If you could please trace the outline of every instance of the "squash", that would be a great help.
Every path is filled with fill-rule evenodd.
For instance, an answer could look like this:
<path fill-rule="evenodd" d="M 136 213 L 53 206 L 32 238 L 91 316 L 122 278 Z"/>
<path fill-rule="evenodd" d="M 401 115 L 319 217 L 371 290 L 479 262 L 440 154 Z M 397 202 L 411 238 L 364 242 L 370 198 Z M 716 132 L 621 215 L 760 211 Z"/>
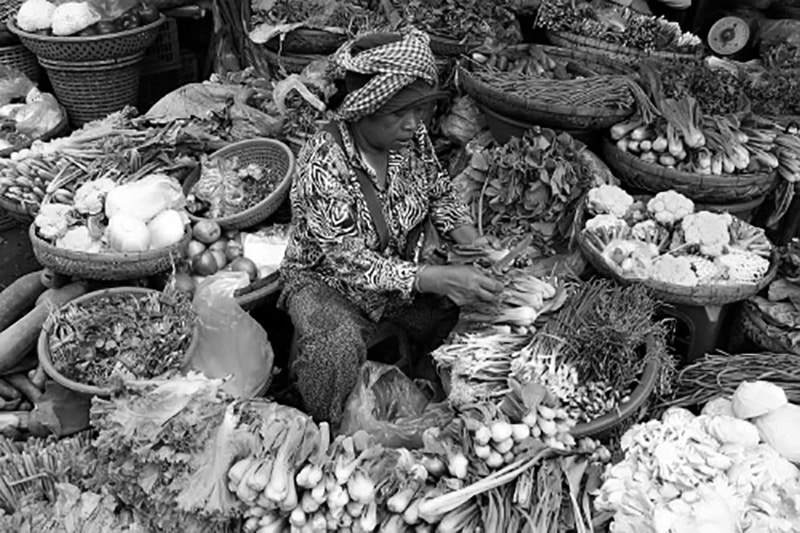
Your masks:
<path fill-rule="evenodd" d="M 41 271 L 35 272 L 23 275 L 8 286 L 0 293 L 0 331 L 2 331 L 27 312 L 34 308 L 36 300 L 45 290 L 46 287 L 42 284 L 41 277 Z"/>
<path fill-rule="evenodd" d="M 72 300 L 86 293 L 88 289 L 85 283 L 72 283 L 52 292 L 49 297 L 36 306 L 24 316 L 0 333 L 0 373 L 5 372 L 12 368 L 27 355 L 30 350 L 34 348 L 43 325 L 50 313 L 52 306 L 59 307 Z"/>

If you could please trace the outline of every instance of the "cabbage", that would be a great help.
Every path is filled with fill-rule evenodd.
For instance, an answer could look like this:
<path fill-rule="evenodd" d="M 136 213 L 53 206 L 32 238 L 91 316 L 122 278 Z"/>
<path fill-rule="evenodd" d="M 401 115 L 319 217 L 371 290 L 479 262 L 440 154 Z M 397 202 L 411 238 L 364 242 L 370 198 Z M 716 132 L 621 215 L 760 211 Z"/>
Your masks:
<path fill-rule="evenodd" d="M 155 216 L 147 225 L 150 235 L 150 249 L 157 249 L 167 247 L 177 243 L 184 237 L 185 230 L 183 218 L 177 210 L 168 209 Z"/>
<path fill-rule="evenodd" d="M 778 386 L 765 381 L 743 381 L 737 388 L 733 395 L 733 410 L 736 417 L 744 419 L 754 418 L 765 414 L 772 410 L 789 403 L 784 391 Z"/>
<path fill-rule="evenodd" d="M 135 217 L 125 213 L 119 213 L 109 219 L 109 223 L 106 232 L 106 236 L 109 246 L 114 250 L 118 252 L 142 252 L 148 250 L 150 243 L 150 233 L 145 223 Z"/>
<path fill-rule="evenodd" d="M 767 413 L 756 418 L 754 422 L 760 433 L 762 439 L 785 458 L 794 463 L 800 463 L 800 406 L 787 403 L 777 408 L 771 410 Z"/>
<path fill-rule="evenodd" d="M 56 7 L 52 14 L 52 30 L 54 35 L 59 36 L 67 36 L 75 34 L 91 26 L 100 21 L 101 17 L 87 2 L 65 2 Z"/>
<path fill-rule="evenodd" d="M 110 219 L 118 214 L 124 213 L 135 217 L 146 224 L 159 213 L 167 209 L 182 209 L 185 205 L 185 198 L 180 183 L 175 179 L 163 174 L 152 174 L 140 180 L 122 185 L 109 192 L 106 198 L 105 209 L 106 216 Z"/>
<path fill-rule="evenodd" d="M 51 28 L 53 14 L 56 8 L 54 4 L 46 0 L 26 0 L 20 7 L 16 17 L 16 24 L 22 30 L 28 32 L 34 32 Z"/>

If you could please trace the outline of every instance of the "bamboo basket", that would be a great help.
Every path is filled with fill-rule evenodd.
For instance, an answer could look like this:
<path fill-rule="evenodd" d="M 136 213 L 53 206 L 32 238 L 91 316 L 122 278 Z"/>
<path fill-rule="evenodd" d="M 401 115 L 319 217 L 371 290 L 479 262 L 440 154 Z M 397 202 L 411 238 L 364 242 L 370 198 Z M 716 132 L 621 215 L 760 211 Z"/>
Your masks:
<path fill-rule="evenodd" d="M 279 271 L 277 271 L 256 281 L 247 286 L 235 291 L 234 296 L 237 302 L 242 309 L 249 311 L 261 306 L 267 304 L 271 301 L 276 301 L 280 293 L 281 285 Z"/>
<path fill-rule="evenodd" d="M 16 220 L 23 223 L 28 223 L 32 222 L 38 210 L 38 206 L 21 204 L 10 199 L 0 194 L 0 208 Z"/>
<path fill-rule="evenodd" d="M 37 236 L 35 224 L 30 224 L 29 235 L 35 257 L 41 265 L 61 274 L 81 279 L 115 281 L 138 279 L 169 271 L 185 254 L 186 248 L 191 238 L 191 230 L 188 225 L 181 241 L 173 245 L 159 249 L 133 253 L 111 252 L 91 253 L 60 248 Z"/>
<path fill-rule="evenodd" d="M 37 57 L 22 44 L 16 44 L 14 45 L 0 47 L 0 65 L 11 67 L 25 74 L 29 79 L 35 83 L 39 82 L 41 78 L 41 68 L 37 61 Z"/>
<path fill-rule="evenodd" d="M 590 106 L 574 106 L 566 102 L 562 105 L 544 104 L 535 100 L 502 91 L 478 79 L 462 65 L 457 69 L 457 84 L 479 104 L 502 116 L 512 117 L 517 121 L 568 130 L 588 130 L 605 129 L 629 117 L 635 110 L 635 102 L 632 96 L 630 106 L 624 109 L 613 109 Z M 589 65 L 612 83 L 632 75 L 632 71 L 626 67 L 595 53 L 539 45 L 517 45 L 508 49 L 527 50 L 528 47 L 536 46 L 554 58 L 565 59 Z M 566 86 L 580 88 L 583 82 L 579 79 L 567 81 L 530 77 L 530 86 L 558 94 Z"/>
<path fill-rule="evenodd" d="M 288 32 L 265 43 L 266 48 L 273 52 L 278 53 L 282 52 L 291 55 L 295 54 L 306 55 L 326 55 L 336 51 L 347 40 L 347 36 L 344 32 L 339 33 L 316 28 L 306 28 L 302 27 Z"/>
<path fill-rule="evenodd" d="M 464 42 L 434 33 L 428 32 L 430 40 L 429 43 L 430 48 L 434 55 L 450 57 L 457 57 L 470 52 L 473 48 L 477 47 L 479 43 Z"/>
<path fill-rule="evenodd" d="M 265 47 L 262 50 L 267 63 L 273 68 L 279 71 L 283 70 L 288 74 L 299 74 L 310 64 L 315 60 L 324 59 L 327 55 L 315 54 L 300 54 L 278 53 L 271 50 Z"/>
<path fill-rule="evenodd" d="M 39 336 L 37 349 L 39 362 L 46 374 L 56 382 L 68 389 L 91 396 L 108 397 L 114 392 L 111 388 L 98 386 L 77 382 L 66 377 L 57 370 L 52 362 L 49 344 L 49 337 L 53 328 L 54 320 L 51 315 L 46 321 Z M 136 287 L 118 287 L 109 289 L 98 290 L 84 295 L 64 305 L 75 305 L 108 295 L 129 293 L 146 295 L 159 292 L 152 289 Z M 184 353 L 183 366 L 186 367 L 189 363 L 199 340 L 199 326 L 195 324 L 191 340 Z"/>
<path fill-rule="evenodd" d="M 794 353 L 800 355 L 800 349 L 793 348 L 790 343 L 785 340 L 783 330 L 780 328 L 767 322 L 758 307 L 750 301 L 743 302 L 740 312 L 739 321 L 745 336 L 762 349 L 766 351 L 778 353 Z"/>
<path fill-rule="evenodd" d="M 700 52 L 694 54 L 659 51 L 647 52 L 640 50 L 607 42 L 601 39 L 583 36 L 569 32 L 547 30 L 546 35 L 547 39 L 555 46 L 604 54 L 610 58 L 635 67 L 644 59 L 663 60 L 661 61 L 695 59 L 701 56 Z"/>
<path fill-rule="evenodd" d="M 774 171 L 762 173 L 727 175 L 703 175 L 685 172 L 646 162 L 635 156 L 621 150 L 606 138 L 602 146 L 605 160 L 625 186 L 636 190 L 655 193 L 672 189 L 698 202 L 713 204 L 723 204 L 743 202 L 765 196 L 777 183 L 778 176 Z"/>
<path fill-rule="evenodd" d="M 257 204 L 246 210 L 229 216 L 213 219 L 224 229 L 243 229 L 252 227 L 265 220 L 279 208 L 289 194 L 295 169 L 295 155 L 287 145 L 279 141 L 272 139 L 261 138 L 236 142 L 211 154 L 210 159 L 223 157 L 228 158 L 237 157 L 241 165 L 255 164 L 261 167 L 270 168 L 276 168 L 284 175 L 272 193 Z M 200 176 L 198 171 L 184 181 L 184 193 L 188 195 Z M 189 214 L 189 218 L 196 223 L 203 218 Z"/>

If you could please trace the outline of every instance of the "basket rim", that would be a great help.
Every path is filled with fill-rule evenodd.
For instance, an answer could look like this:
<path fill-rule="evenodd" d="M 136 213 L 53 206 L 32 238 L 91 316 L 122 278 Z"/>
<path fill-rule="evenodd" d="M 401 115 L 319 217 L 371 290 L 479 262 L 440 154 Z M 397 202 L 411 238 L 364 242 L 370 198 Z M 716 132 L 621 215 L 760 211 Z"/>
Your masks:
<path fill-rule="evenodd" d="M 704 175 L 667 168 L 657 164 L 652 164 L 619 149 L 607 136 L 603 136 L 604 147 L 609 150 L 616 156 L 632 166 L 649 172 L 660 177 L 686 182 L 697 182 L 701 181 L 711 189 L 717 187 L 729 190 L 732 185 L 739 186 L 747 186 L 760 183 L 768 179 L 773 182 L 777 176 L 776 171 L 734 174 Z M 612 160 L 611 166 L 613 167 L 613 158 L 608 158 Z"/>
<path fill-rule="evenodd" d="M 38 360 L 47 375 L 62 386 L 71 390 L 95 396 L 108 397 L 113 394 L 113 389 L 79 382 L 69 379 L 57 370 L 51 358 L 48 340 L 53 326 L 54 317 L 49 315 L 40 332 L 37 344 L 37 350 Z M 116 287 L 92 291 L 63 304 L 60 308 L 72 304 L 78 304 L 110 294 L 132 293 L 137 294 L 146 294 L 163 292 L 158 290 L 142 287 L 128 286 L 124 287 Z M 191 340 L 184 353 L 183 368 L 188 365 L 199 341 L 199 326 L 196 321 L 193 327 Z"/>
<path fill-rule="evenodd" d="M 654 50 L 650 52 L 631 47 L 613 43 L 594 37 L 585 36 L 577 33 L 564 30 L 546 30 L 545 33 L 549 40 L 551 35 L 567 40 L 579 46 L 590 46 L 602 51 L 606 51 L 634 57 L 678 58 L 696 58 L 702 56 L 702 48 L 693 53 L 687 52 L 680 52 L 661 50 Z"/>
<path fill-rule="evenodd" d="M 656 359 L 651 359 L 645 365 L 638 383 L 631 393 L 628 401 L 620 404 L 614 409 L 588 422 L 578 424 L 569 432 L 573 437 L 577 438 L 599 434 L 609 430 L 619 423 L 630 417 L 640 408 L 644 405 L 656 387 L 661 366 L 661 362 Z M 648 347 L 653 341 L 648 337 Z"/>
<path fill-rule="evenodd" d="M 63 44 L 78 44 L 95 43 L 103 41 L 107 41 L 130 36 L 156 28 L 166 22 L 167 17 L 161 12 L 159 19 L 149 24 L 123 31 L 104 35 L 92 36 L 50 36 L 27 32 L 17 27 L 13 17 L 9 19 L 6 25 L 9 30 L 20 37 L 34 41 Z"/>
<path fill-rule="evenodd" d="M 295 172 L 296 159 L 290 147 L 285 143 L 276 139 L 266 138 L 254 138 L 232 143 L 210 154 L 208 158 L 213 159 L 225 156 L 229 153 L 244 148 L 272 145 L 281 149 L 288 158 L 288 169 L 271 193 L 255 205 L 241 212 L 217 218 L 211 218 L 188 214 L 191 221 L 211 220 L 216 222 L 223 227 L 227 224 L 234 224 L 259 212 L 262 208 L 279 196 L 285 194 Z"/>

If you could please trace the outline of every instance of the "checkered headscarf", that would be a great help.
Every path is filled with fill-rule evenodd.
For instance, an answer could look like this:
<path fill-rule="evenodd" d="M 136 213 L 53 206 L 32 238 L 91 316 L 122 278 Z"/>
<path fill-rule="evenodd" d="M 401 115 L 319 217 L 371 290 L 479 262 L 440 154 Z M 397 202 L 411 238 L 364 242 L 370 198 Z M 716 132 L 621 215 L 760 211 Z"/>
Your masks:
<path fill-rule="evenodd" d="M 382 107 L 399 91 L 420 78 L 434 87 L 438 81 L 438 73 L 434 57 L 429 47 L 429 35 L 417 30 L 411 30 L 398 41 L 385 44 L 353 54 L 352 49 L 355 41 L 346 42 L 333 56 L 331 61 L 338 69 L 373 76 L 366 84 L 347 95 L 338 110 L 338 119 L 352 121 L 371 115 Z"/>

